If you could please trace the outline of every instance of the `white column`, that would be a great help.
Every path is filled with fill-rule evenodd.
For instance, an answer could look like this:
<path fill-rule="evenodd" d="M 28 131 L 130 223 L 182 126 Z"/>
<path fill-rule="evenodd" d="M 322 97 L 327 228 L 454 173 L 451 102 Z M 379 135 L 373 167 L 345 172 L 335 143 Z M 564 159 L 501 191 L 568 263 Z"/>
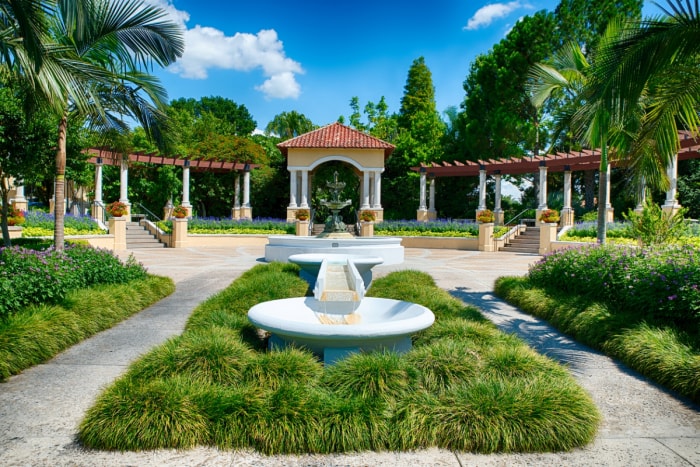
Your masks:
<path fill-rule="evenodd" d="M 301 173 L 301 203 L 299 207 L 304 208 L 309 208 L 308 201 L 308 170 L 302 168 Z"/>
<path fill-rule="evenodd" d="M 429 211 L 434 213 L 435 211 L 435 180 L 434 176 L 430 176 L 429 193 Z"/>
<path fill-rule="evenodd" d="M 369 171 L 364 170 L 363 173 L 362 201 L 361 209 L 370 209 L 370 190 L 369 175 Z"/>
<path fill-rule="evenodd" d="M 120 169 L 120 197 L 119 201 L 126 204 L 130 204 L 128 198 L 128 160 L 126 157 L 122 157 Z"/>
<path fill-rule="evenodd" d="M 244 170 L 243 181 L 243 200 L 242 207 L 246 208 L 250 208 L 250 170 L 247 164 Z"/>
<path fill-rule="evenodd" d="M 669 181 L 669 188 L 666 193 L 666 198 L 665 202 L 663 206 L 669 208 L 676 208 L 680 207 L 676 199 L 677 185 L 677 155 L 674 155 L 671 159 L 667 168 L 667 174 Z"/>
<path fill-rule="evenodd" d="M 501 208 L 502 194 L 502 175 L 499 173 L 494 174 L 495 184 L 495 200 L 494 211 L 499 212 L 503 209 Z"/>
<path fill-rule="evenodd" d="M 419 210 L 427 210 L 426 203 L 426 174 L 425 169 L 421 169 L 420 176 L 420 191 Z"/>
<path fill-rule="evenodd" d="M 290 199 L 289 208 L 297 208 L 297 190 L 298 192 L 297 183 L 298 170 L 290 170 Z"/>
<path fill-rule="evenodd" d="M 479 199 L 478 210 L 480 211 L 486 209 L 486 180 L 487 174 L 485 168 L 481 168 L 479 172 Z"/>
<path fill-rule="evenodd" d="M 646 202 L 646 185 L 645 178 L 641 177 L 638 189 L 637 200 L 637 205 L 634 211 L 642 211 Z"/>
<path fill-rule="evenodd" d="M 183 168 L 183 182 L 182 201 L 181 205 L 187 208 L 192 207 L 189 200 L 190 190 L 190 164 L 189 160 L 185 160 Z"/>
<path fill-rule="evenodd" d="M 373 209 L 382 209 L 381 200 L 381 172 L 377 171 L 374 174 L 374 190 Z"/>
<path fill-rule="evenodd" d="M 547 210 L 547 169 L 546 165 L 539 165 L 539 203 L 538 210 Z"/>
<path fill-rule="evenodd" d="M 572 195 L 572 174 L 570 170 L 565 170 L 564 174 L 564 178 L 563 209 L 571 209 Z"/>
<path fill-rule="evenodd" d="M 240 172 L 236 172 L 234 179 L 234 209 L 239 208 L 241 207 L 240 198 Z"/>
<path fill-rule="evenodd" d="M 95 194 L 94 201 L 97 203 L 103 203 L 103 163 L 99 157 L 95 167 Z"/>

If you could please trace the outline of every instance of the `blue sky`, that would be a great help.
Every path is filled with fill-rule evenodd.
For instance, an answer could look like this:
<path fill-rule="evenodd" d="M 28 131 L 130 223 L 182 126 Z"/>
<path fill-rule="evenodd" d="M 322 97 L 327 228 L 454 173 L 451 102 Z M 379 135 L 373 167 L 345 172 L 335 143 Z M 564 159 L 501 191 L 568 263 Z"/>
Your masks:
<path fill-rule="evenodd" d="M 451 105 L 459 106 L 464 97 L 462 84 L 475 57 L 486 52 L 505 35 L 519 18 L 543 9 L 554 10 L 559 0 L 519 0 L 506 2 L 435 0 L 418 5 L 403 1 L 359 0 L 352 2 L 335 2 L 312 0 L 301 2 L 282 1 L 254 2 L 174 0 L 147 0 L 166 9 L 173 20 L 185 27 L 186 48 L 183 57 L 167 69 L 154 71 L 168 90 L 169 98 L 222 96 L 246 107 L 261 129 L 280 112 L 296 110 L 318 125 L 325 125 L 351 113 L 350 98 L 358 96 L 362 108 L 369 101 L 377 103 L 384 95 L 391 114 L 399 110 L 409 68 L 416 58 L 423 56 L 433 78 L 437 108 L 441 112 Z M 659 9 L 646 0 L 644 14 L 659 14 Z"/>

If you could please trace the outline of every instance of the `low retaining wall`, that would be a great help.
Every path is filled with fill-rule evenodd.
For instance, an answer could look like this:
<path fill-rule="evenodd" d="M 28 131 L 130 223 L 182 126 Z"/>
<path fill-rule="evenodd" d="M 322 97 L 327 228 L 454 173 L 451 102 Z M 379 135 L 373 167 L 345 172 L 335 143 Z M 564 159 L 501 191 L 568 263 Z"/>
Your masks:
<path fill-rule="evenodd" d="M 401 244 L 406 248 L 419 248 L 442 249 L 473 250 L 478 250 L 478 238 L 474 237 L 438 237 L 413 236 L 409 237 L 401 237 L 402 241 Z"/>

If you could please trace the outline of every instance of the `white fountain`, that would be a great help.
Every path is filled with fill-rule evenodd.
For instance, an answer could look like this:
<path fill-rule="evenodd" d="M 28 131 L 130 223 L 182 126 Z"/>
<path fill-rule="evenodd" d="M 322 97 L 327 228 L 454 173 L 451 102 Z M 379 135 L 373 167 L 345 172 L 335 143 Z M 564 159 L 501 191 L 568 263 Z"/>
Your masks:
<path fill-rule="evenodd" d="M 339 181 L 335 172 L 333 182 L 326 182 L 332 196 L 330 201 L 323 200 L 321 204 L 328 207 L 331 211 L 332 215 L 324 227 L 324 232 L 315 237 L 282 235 L 268 237 L 268 243 L 265 248 L 265 258 L 268 262 L 272 261 L 287 262 L 291 255 L 312 254 L 326 255 L 331 254 L 357 255 L 380 257 L 385 265 L 398 264 L 402 263 L 404 259 L 404 249 L 401 245 L 402 239 L 397 237 L 354 237 L 347 232 L 346 227 L 338 213 L 345 207 L 351 204 L 350 200 L 340 200 L 339 196 L 345 186 L 344 182 Z"/>
<path fill-rule="evenodd" d="M 314 288 L 314 296 L 269 301 L 253 306 L 248 313 L 249 319 L 254 325 L 271 333 L 268 343 L 270 349 L 284 348 L 288 346 L 297 346 L 307 348 L 322 358 L 325 364 L 331 364 L 355 352 L 385 349 L 401 353 L 406 352 L 412 348 L 411 335 L 431 326 L 434 321 L 434 315 L 429 309 L 417 304 L 398 300 L 364 297 L 366 287 L 352 257 L 338 255 L 322 260 Z"/>

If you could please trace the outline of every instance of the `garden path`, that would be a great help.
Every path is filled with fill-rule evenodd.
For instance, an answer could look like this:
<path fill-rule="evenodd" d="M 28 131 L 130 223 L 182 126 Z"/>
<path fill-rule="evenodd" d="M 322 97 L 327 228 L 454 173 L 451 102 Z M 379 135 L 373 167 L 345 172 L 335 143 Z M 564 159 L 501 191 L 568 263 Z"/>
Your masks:
<path fill-rule="evenodd" d="M 604 420 L 596 440 L 589 446 L 566 453 L 478 455 L 434 449 L 407 453 L 364 453 L 324 456 L 283 456 L 267 457 L 251 452 L 229 452 L 206 448 L 183 451 L 166 450 L 135 453 L 115 453 L 83 450 L 75 441 L 78 424 L 101 390 L 125 371 L 129 363 L 154 346 L 181 332 L 190 313 L 197 304 L 226 286 L 241 273 L 262 260 L 265 247 L 242 247 L 234 250 L 218 248 L 193 248 L 132 251 L 136 259 L 146 265 L 151 273 L 172 277 L 177 286 L 175 293 L 121 324 L 69 349 L 47 363 L 32 368 L 0 384 L 0 466 L 195 466 L 291 466 L 314 465 L 430 466 L 593 465 L 629 465 L 700 466 L 700 409 L 672 396 L 635 373 L 600 354 L 576 343 L 539 320 L 524 314 L 494 297 L 492 293 L 495 278 L 505 275 L 521 275 L 540 257 L 535 255 L 447 250 L 406 249 L 404 264 L 374 267 L 375 278 L 399 269 L 415 269 L 430 273 L 439 285 L 464 301 L 481 307 L 489 318 L 506 331 L 519 334 L 538 350 L 566 364 L 583 387 L 588 390 L 603 414 Z"/>

